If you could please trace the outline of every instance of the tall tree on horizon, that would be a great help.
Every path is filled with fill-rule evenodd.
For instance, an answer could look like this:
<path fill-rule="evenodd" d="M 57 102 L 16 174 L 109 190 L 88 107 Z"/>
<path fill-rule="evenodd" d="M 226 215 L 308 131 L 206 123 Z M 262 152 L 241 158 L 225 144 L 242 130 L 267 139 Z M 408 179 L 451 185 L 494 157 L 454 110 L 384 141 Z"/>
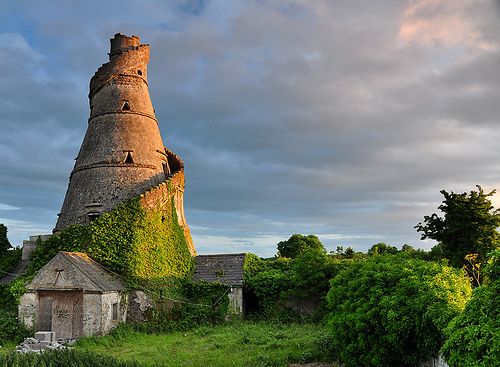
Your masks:
<path fill-rule="evenodd" d="M 478 259 L 481 263 L 492 250 L 500 248 L 500 235 L 497 229 L 500 225 L 500 209 L 495 209 L 489 198 L 495 194 L 496 189 L 486 194 L 479 184 L 476 186 L 479 190 L 463 193 L 457 193 L 440 190 L 445 199 L 438 208 L 445 216 L 441 217 L 434 213 L 429 216 L 424 216 L 424 221 L 419 223 L 415 227 L 421 234 L 421 240 L 429 238 L 438 241 L 445 258 L 449 259 L 451 265 L 459 267 L 465 264 L 465 256 L 469 254 L 478 254 Z"/>
<path fill-rule="evenodd" d="M 2 222 L 0 225 L 0 254 L 1 254 L 5 253 L 8 249 L 12 247 L 8 239 L 7 234 L 7 228 Z"/>

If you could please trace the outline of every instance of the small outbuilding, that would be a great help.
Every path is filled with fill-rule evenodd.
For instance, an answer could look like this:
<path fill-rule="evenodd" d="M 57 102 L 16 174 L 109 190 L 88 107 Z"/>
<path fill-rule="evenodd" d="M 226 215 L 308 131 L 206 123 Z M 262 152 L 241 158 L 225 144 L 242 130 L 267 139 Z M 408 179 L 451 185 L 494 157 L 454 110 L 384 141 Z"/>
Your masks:
<path fill-rule="evenodd" d="M 195 256 L 195 273 L 193 279 L 197 281 L 218 282 L 226 285 L 230 287 L 228 295 L 230 303 L 230 308 L 233 313 L 239 314 L 243 314 L 245 311 L 243 284 L 245 253 L 237 254 L 203 255 Z"/>
<path fill-rule="evenodd" d="M 102 335 L 106 334 L 120 322 L 124 322 L 126 318 L 127 297 L 120 277 L 108 271 L 84 253 L 72 252 L 60 252 L 43 267 L 27 287 L 27 291 L 21 298 L 19 308 L 19 318 L 25 325 L 38 331 L 54 331 L 56 339 L 70 340 L 84 336 Z"/>

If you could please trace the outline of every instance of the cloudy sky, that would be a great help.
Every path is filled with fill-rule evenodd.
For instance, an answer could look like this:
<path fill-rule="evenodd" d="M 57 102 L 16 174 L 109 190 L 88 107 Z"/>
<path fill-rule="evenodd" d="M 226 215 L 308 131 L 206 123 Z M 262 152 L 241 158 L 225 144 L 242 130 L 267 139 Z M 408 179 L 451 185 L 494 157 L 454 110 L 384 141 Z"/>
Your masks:
<path fill-rule="evenodd" d="M 165 144 L 183 158 L 186 168 L 186 215 L 199 253 L 252 252 L 268 257 L 275 253 L 276 243 L 294 233 L 317 234 L 330 251 L 342 244 L 363 251 L 380 240 L 399 247 L 405 243 L 428 250 L 434 243 L 421 240 L 413 227 L 427 214 L 434 213 L 442 198 L 438 190 L 469 191 L 478 183 L 487 190 L 500 187 L 500 4 L 493 0 L 357 0 L 129 1 L 42 1 L 1 0 L 0 8 L 0 222 L 8 225 L 10 242 L 18 246 L 29 234 L 50 233 L 64 197 L 70 171 L 87 127 L 89 78 L 107 58 L 110 38 L 117 32 L 140 35 L 142 42 L 151 44 L 150 89 Z"/>

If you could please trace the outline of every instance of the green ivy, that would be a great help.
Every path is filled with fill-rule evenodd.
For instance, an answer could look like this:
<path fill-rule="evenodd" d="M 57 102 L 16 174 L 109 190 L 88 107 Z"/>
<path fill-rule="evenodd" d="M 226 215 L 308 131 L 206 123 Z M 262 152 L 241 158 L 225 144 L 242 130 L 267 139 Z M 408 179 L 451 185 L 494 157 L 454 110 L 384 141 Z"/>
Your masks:
<path fill-rule="evenodd" d="M 75 251 L 84 252 L 106 268 L 123 276 L 127 279 L 149 279 L 159 277 L 183 277 L 192 271 L 191 255 L 182 229 L 179 225 L 174 204 L 173 198 L 167 198 L 158 204 L 156 208 L 145 210 L 140 203 L 140 197 L 134 197 L 103 214 L 87 226 L 75 225 L 66 228 L 38 246 L 33 255 L 33 262 L 29 273 L 33 274 L 43 266 L 60 251 Z"/>

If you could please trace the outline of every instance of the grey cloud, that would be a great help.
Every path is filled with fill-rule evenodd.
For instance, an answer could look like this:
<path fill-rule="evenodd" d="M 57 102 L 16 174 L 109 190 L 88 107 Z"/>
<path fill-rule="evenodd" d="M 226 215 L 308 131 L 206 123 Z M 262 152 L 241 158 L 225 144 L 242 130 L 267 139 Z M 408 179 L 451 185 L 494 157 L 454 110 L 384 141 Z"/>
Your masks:
<path fill-rule="evenodd" d="M 242 2 L 206 1 L 169 3 L 149 2 L 139 7 L 128 1 L 100 3 L 101 12 L 91 12 L 93 2 L 61 5 L 12 2 L 0 18 L 12 28 L 6 31 L 23 35 L 17 49 L 1 47 L 6 56 L 0 58 L 0 105 L 4 112 L 0 138 L 1 204 L 20 207 L 12 221 L 34 223 L 50 230 L 63 197 L 71 167 L 86 127 L 88 79 L 106 58 L 109 38 L 116 32 L 139 34 L 144 42 L 151 43 L 150 90 L 166 145 L 185 159 L 187 179 L 186 212 L 199 252 L 252 251 L 272 256 L 276 242 L 297 232 L 323 234 L 325 243 L 332 251 L 337 244 L 353 245 L 363 249 L 380 240 L 400 245 L 406 242 L 429 247 L 431 243 L 421 243 L 413 227 L 425 215 L 436 211 L 442 187 L 463 191 L 477 183 L 493 187 L 499 183 L 497 110 L 498 49 L 483 50 L 402 41 L 397 37 L 405 9 L 411 2 L 390 1 Z M 498 15 L 485 3 L 468 12 L 468 20 L 486 42 L 496 42 Z M 17 27 L 7 17 L 10 12 L 31 27 Z"/>

